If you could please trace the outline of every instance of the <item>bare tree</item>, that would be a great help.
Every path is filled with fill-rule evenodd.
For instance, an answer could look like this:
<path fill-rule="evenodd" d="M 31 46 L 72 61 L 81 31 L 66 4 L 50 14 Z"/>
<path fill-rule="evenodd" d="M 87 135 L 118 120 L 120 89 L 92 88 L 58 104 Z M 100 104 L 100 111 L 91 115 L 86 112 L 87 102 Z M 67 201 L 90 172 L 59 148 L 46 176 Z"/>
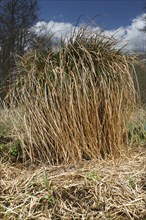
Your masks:
<path fill-rule="evenodd" d="M 36 32 L 35 25 L 34 27 L 30 29 L 29 36 L 30 42 L 29 40 L 28 49 L 35 50 L 44 51 L 44 52 L 52 49 L 52 48 L 54 44 L 54 43 L 52 39 L 53 38 L 53 34 L 51 33 L 51 29 L 49 30 L 48 31 L 45 25 L 43 25 L 39 27 L 39 30 L 38 28 Z"/>
<path fill-rule="evenodd" d="M 6 76 L 10 73 L 11 69 L 13 69 L 14 65 L 14 55 L 17 54 L 23 54 L 25 50 L 28 40 L 28 33 L 29 29 L 34 23 L 37 19 L 38 1 L 39 0 L 0 0 L 0 63 L 1 67 L 0 71 L 1 77 L 0 75 L 0 79 L 2 82 Z"/>

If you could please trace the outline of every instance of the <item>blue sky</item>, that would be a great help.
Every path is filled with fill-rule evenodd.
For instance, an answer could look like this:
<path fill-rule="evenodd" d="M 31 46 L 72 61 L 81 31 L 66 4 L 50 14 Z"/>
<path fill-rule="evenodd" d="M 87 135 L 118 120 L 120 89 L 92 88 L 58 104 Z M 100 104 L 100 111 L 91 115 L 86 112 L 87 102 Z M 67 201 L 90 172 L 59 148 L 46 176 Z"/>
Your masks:
<path fill-rule="evenodd" d="M 87 22 L 88 18 L 92 18 L 97 15 L 100 14 L 95 20 L 98 25 L 103 28 L 110 29 L 114 29 L 119 27 L 120 26 L 125 26 L 130 25 L 131 21 L 138 15 L 144 12 L 143 9 L 144 4 L 145 0 L 65 0 L 67 1 L 61 0 L 40 0 L 40 14 L 39 18 L 40 20 L 49 21 L 54 20 L 52 21 L 61 22 L 69 22 L 73 24 L 75 24 L 80 15 L 84 15 L 81 20 L 81 22 Z"/>
<path fill-rule="evenodd" d="M 80 21 L 80 25 L 91 22 L 91 20 L 94 16 L 98 15 L 94 21 L 94 26 L 90 24 L 94 30 L 94 31 L 105 30 L 105 34 L 114 36 L 116 38 L 121 41 L 122 38 L 122 43 L 126 44 L 127 49 L 131 51 L 136 50 L 144 51 L 144 46 L 146 51 L 146 33 L 141 32 L 140 29 L 143 29 L 146 24 L 146 13 L 143 8 L 146 3 L 146 0 L 70 0 L 66 1 L 62 0 L 39 0 L 40 4 L 39 20 L 35 26 L 34 25 L 34 30 L 39 34 L 52 34 L 57 38 L 69 38 L 71 33 L 74 29 L 79 16 L 83 15 Z"/>

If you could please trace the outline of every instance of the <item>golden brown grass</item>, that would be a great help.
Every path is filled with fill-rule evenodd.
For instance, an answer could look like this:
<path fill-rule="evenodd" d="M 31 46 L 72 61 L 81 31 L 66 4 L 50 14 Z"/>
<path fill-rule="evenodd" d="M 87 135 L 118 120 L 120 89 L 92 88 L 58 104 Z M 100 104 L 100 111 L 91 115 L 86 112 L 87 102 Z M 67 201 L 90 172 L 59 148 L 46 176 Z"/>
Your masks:
<path fill-rule="evenodd" d="M 135 150 L 133 148 L 128 157 L 122 157 L 116 161 L 111 160 L 103 161 L 94 160 L 89 162 L 84 161 L 70 165 L 50 166 L 31 167 L 27 168 L 20 164 L 13 165 L 8 163 L 0 163 L 0 219 L 7 220 L 62 220 L 84 219 L 87 220 L 97 219 L 104 220 L 145 220 L 146 214 L 146 149 L 142 148 Z"/>
<path fill-rule="evenodd" d="M 134 113 L 135 95 L 135 90 L 132 76 L 134 72 L 130 57 L 123 54 L 121 50 L 116 49 L 116 41 L 112 38 L 108 38 L 99 33 L 94 33 L 86 29 L 82 29 L 58 50 L 46 52 L 34 51 L 21 57 L 18 64 L 16 81 L 12 86 L 4 103 L 5 109 L 0 112 L 0 129 L 0 139 L 10 137 L 9 143 L 2 143 L 2 150 L 0 156 L 0 219 L 7 220 L 77 220 L 90 220 L 94 219 L 109 220 L 146 220 L 146 149 L 144 149 L 146 137 L 145 122 L 145 111 L 137 109 Z M 132 147 L 126 148 L 129 140 Z M 144 147 L 133 147 L 135 143 Z M 37 166 L 32 162 L 39 162 Z M 6 147 L 6 152 L 2 151 Z M 25 161 L 25 165 L 20 162 Z"/>
<path fill-rule="evenodd" d="M 21 142 L 24 161 L 29 157 L 32 162 L 38 160 L 46 161 L 50 164 L 56 164 L 80 161 L 84 158 L 87 159 L 104 158 L 109 156 L 117 158 L 126 144 L 126 134 L 124 139 L 125 143 L 123 145 L 123 137 L 125 133 L 125 122 L 128 118 L 134 102 L 134 94 L 135 92 L 132 77 L 132 71 L 129 58 L 118 49 L 115 49 L 116 43 L 115 39 L 105 37 L 100 33 L 91 33 L 85 30 L 79 32 L 76 38 L 72 38 L 57 51 L 45 53 L 37 52 L 32 52 L 21 58 L 18 67 L 18 76 L 15 84 L 8 97 L 12 108 L 17 106 L 16 112 L 17 116 L 13 120 L 14 127 Z"/>

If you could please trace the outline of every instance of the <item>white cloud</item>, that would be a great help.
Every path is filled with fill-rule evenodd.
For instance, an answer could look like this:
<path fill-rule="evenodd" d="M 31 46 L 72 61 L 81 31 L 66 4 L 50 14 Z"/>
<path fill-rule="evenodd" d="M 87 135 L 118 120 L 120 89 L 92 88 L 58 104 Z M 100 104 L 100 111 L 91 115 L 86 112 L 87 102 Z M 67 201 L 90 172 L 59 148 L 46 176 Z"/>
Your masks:
<path fill-rule="evenodd" d="M 144 38 L 146 33 L 144 34 L 145 33 L 141 31 L 144 27 L 145 25 L 144 18 L 146 15 L 146 14 L 141 14 L 143 15 L 138 16 L 134 19 L 132 21 L 131 25 L 126 27 L 121 27 L 115 30 L 113 30 L 107 31 L 108 34 L 113 35 L 118 39 L 122 39 L 125 44 L 127 44 L 127 50 L 131 50 L 129 51 L 136 50 L 143 50 L 144 42 Z"/>
<path fill-rule="evenodd" d="M 125 38 L 125 39 L 128 43 L 128 45 L 129 49 L 133 49 L 134 47 L 138 49 L 139 47 L 139 49 L 143 49 L 144 41 L 145 34 L 141 31 L 144 27 L 145 25 L 144 20 L 144 16 L 145 18 L 146 14 L 141 14 L 143 15 L 136 17 L 138 18 L 133 19 L 131 26 L 128 26 L 126 29 L 126 34 L 124 38 Z"/>
<path fill-rule="evenodd" d="M 65 38 L 70 36 L 73 31 L 75 27 L 70 23 L 60 22 L 51 21 L 47 23 L 48 22 L 41 21 L 39 22 L 34 26 L 33 26 L 32 30 L 36 32 L 37 34 L 41 34 L 44 35 L 49 34 L 47 35 L 53 34 L 54 37 L 59 38 Z"/>
<path fill-rule="evenodd" d="M 134 50 L 136 49 L 141 50 L 143 49 L 144 41 L 144 34 L 141 30 L 143 29 L 145 24 L 144 22 L 144 18 L 146 15 L 146 14 L 141 14 L 143 15 L 138 16 L 132 20 L 131 25 L 130 25 L 126 27 L 120 27 L 114 30 L 111 30 L 105 31 L 105 34 L 109 36 L 112 36 L 118 39 L 123 41 L 124 42 L 120 45 L 127 44 L 126 48 L 129 50 Z M 42 22 L 40 21 L 32 28 L 36 33 L 41 34 L 52 34 L 57 38 L 69 38 L 74 30 L 75 30 L 75 26 L 73 24 L 64 22 L 57 22 L 53 21 L 47 22 Z M 98 26 L 94 28 L 94 31 L 96 31 L 100 30 L 100 27 Z M 76 32 L 78 29 L 79 28 L 76 28 Z"/>

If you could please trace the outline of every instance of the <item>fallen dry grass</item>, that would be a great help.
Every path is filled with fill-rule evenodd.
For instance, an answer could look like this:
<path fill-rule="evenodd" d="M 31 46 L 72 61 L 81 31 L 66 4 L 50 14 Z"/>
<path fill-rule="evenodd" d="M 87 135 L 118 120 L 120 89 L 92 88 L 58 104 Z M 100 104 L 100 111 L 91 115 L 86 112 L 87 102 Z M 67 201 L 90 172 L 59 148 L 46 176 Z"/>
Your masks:
<path fill-rule="evenodd" d="M 7 220 L 30 220 L 34 219 L 38 220 L 81 219 L 90 220 L 94 219 L 109 220 L 132 220 L 137 219 L 142 220 L 146 219 L 146 149 L 142 148 L 138 150 L 138 147 L 137 150 L 133 150 L 127 154 L 127 158 L 124 157 L 117 160 L 110 160 L 106 161 L 102 160 L 82 161 L 82 162 L 65 166 L 51 166 L 43 165 L 39 167 L 25 167 L 21 164 L 17 164 L 13 165 L 8 163 L 0 163 L 0 219 Z"/>

